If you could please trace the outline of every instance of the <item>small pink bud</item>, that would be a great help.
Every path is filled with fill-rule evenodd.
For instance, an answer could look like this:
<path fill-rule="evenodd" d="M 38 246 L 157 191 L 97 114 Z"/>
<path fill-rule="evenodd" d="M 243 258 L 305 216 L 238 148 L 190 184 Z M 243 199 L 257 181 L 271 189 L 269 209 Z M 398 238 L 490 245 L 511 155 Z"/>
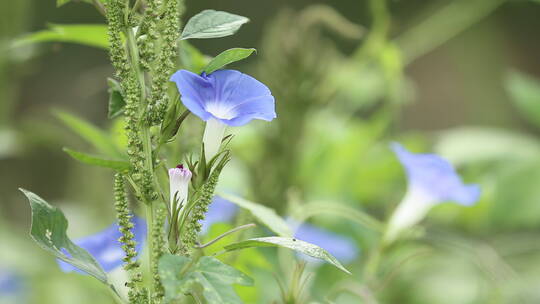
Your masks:
<path fill-rule="evenodd" d="M 169 169 L 170 189 L 170 197 L 171 209 L 172 211 L 176 203 L 175 200 L 180 204 L 186 204 L 188 197 L 188 193 L 189 183 L 191 179 L 192 175 L 191 171 L 187 168 L 181 164 L 176 167 Z"/>

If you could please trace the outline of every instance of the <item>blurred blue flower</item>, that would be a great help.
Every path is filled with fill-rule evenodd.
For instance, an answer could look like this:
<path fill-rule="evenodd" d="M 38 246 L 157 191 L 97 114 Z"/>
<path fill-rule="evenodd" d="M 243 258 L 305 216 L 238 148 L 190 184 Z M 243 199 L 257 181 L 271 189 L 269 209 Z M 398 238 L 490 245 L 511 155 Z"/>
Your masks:
<path fill-rule="evenodd" d="M 393 143 L 391 147 L 394 152 L 405 169 L 408 181 L 407 191 L 403 199 L 394 212 L 388 224 L 384 238 L 384 242 L 391 242 L 396 239 L 401 232 L 422 220 L 430 209 L 436 204 L 448 201 L 452 201 L 467 206 L 474 204 L 480 198 L 480 189 L 478 185 L 472 184 L 468 185 L 463 183 L 460 177 L 449 162 L 437 155 L 433 154 L 415 154 L 408 151 L 401 145 L 397 143 Z"/>
<path fill-rule="evenodd" d="M 238 206 L 218 196 L 214 196 L 213 201 L 210 205 L 207 213 L 206 214 L 205 218 L 202 222 L 202 234 L 207 233 L 211 226 L 215 223 L 222 222 L 226 222 L 232 220 L 236 214 L 238 210 Z"/>
<path fill-rule="evenodd" d="M 4 268 L 0 268 L 0 303 L 26 303 L 27 299 L 26 294 L 27 294 L 26 285 L 22 277 L 15 272 Z"/>
<path fill-rule="evenodd" d="M 219 70 L 207 75 L 203 73 L 199 75 L 186 70 L 180 70 L 171 76 L 171 81 L 175 82 L 180 93 L 182 102 L 189 110 L 207 123 L 203 139 L 206 160 L 210 160 L 219 150 L 226 126 L 242 126 L 254 119 L 270 121 L 276 117 L 274 98 L 268 88 L 262 83 L 250 76 L 234 70 Z"/>
<path fill-rule="evenodd" d="M 119 241 L 121 235 L 118 224 L 115 223 L 104 230 L 95 234 L 75 240 L 74 243 L 89 252 L 98 262 L 107 273 L 122 265 L 125 254 Z M 134 216 L 132 220 L 134 225 L 132 231 L 135 237 L 134 239 L 137 243 L 136 250 L 140 253 L 144 243 L 147 229 L 145 220 L 136 216 Z M 74 271 L 80 273 L 86 274 L 73 266 L 61 260 L 57 260 L 62 271 L 66 272 L 70 272 Z"/>
<path fill-rule="evenodd" d="M 334 233 L 330 231 L 305 223 L 299 224 L 291 219 L 286 220 L 294 232 L 295 230 L 294 237 L 300 240 L 308 242 L 318 246 L 324 249 L 343 263 L 349 263 L 354 261 L 359 255 L 360 251 L 354 240 L 348 237 Z M 301 257 L 307 260 L 316 263 L 321 263 L 321 261 L 302 254 Z"/>
<path fill-rule="evenodd" d="M 465 185 L 450 163 L 436 154 L 415 154 L 408 151 L 401 145 L 397 143 L 393 143 L 392 148 L 395 153 L 404 167 L 408 178 L 409 188 L 414 188 L 414 190 L 424 192 L 431 200 L 434 203 L 449 201 L 453 201 L 463 205 L 472 205 L 479 199 L 480 193 L 480 189 L 478 185 Z"/>

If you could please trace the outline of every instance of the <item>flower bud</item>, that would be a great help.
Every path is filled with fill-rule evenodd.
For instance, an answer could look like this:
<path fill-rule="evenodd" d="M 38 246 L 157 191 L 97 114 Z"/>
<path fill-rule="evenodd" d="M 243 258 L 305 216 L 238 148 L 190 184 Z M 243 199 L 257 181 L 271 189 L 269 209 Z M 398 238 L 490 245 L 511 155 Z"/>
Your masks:
<path fill-rule="evenodd" d="M 189 183 L 191 179 L 192 175 L 191 171 L 187 168 L 182 165 L 178 165 L 177 167 L 169 169 L 170 189 L 170 196 L 171 212 L 175 212 L 173 211 L 180 206 L 185 205 L 188 199 L 188 193 Z"/>

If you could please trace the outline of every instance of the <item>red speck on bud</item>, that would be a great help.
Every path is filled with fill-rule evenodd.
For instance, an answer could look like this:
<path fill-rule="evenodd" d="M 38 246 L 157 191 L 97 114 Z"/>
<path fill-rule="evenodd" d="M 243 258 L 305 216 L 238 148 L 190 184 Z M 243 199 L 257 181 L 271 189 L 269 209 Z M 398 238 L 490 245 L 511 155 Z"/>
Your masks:
<path fill-rule="evenodd" d="M 179 169 L 184 169 L 184 168 L 183 164 L 180 164 L 175 167 Z"/>

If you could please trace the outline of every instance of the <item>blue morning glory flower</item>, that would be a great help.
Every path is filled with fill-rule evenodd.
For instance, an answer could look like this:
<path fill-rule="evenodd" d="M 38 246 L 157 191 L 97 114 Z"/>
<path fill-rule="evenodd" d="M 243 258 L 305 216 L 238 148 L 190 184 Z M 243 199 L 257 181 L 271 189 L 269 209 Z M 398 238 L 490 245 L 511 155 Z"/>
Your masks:
<path fill-rule="evenodd" d="M 236 214 L 238 210 L 238 206 L 218 196 L 214 196 L 212 203 L 210 204 L 208 212 L 206 214 L 205 218 L 202 222 L 202 234 L 206 233 L 214 223 L 222 222 L 226 222 L 232 220 Z"/>
<path fill-rule="evenodd" d="M 98 262 L 107 273 L 122 265 L 125 254 L 119 241 L 121 234 L 117 223 L 115 223 L 102 231 L 92 235 L 75 240 L 74 243 L 89 252 Z M 134 227 L 132 231 L 135 236 L 134 240 L 137 242 L 136 251 L 140 252 L 146 237 L 146 231 L 147 229 L 145 220 L 134 215 L 133 220 Z M 57 260 L 62 271 L 67 272 L 76 271 L 74 272 L 84 273 L 75 267 L 61 260 Z"/>
<path fill-rule="evenodd" d="M 397 143 L 393 143 L 392 148 L 401 163 L 404 167 L 408 178 L 409 188 L 414 188 L 425 193 L 434 203 L 449 201 L 453 201 L 466 206 L 472 205 L 479 199 L 480 189 L 478 185 L 468 185 L 464 184 L 452 165 L 446 160 L 435 154 L 415 154 L 408 151 L 401 145 Z"/>
<path fill-rule="evenodd" d="M 354 261 L 359 255 L 359 249 L 354 240 L 348 237 L 334 233 L 324 229 L 305 223 L 299 225 L 290 219 L 288 219 L 288 222 L 295 232 L 294 237 L 300 240 L 308 242 L 318 246 L 324 249 L 343 263 L 349 263 Z M 302 258 L 317 263 L 322 261 L 302 255 Z"/>
<path fill-rule="evenodd" d="M 15 272 L 4 268 L 0 268 L 0 303 L 26 303 L 27 301 L 26 297 L 27 291 L 26 285 L 22 277 Z"/>
<path fill-rule="evenodd" d="M 474 184 L 464 184 L 452 165 L 446 160 L 435 154 L 417 154 L 409 152 L 401 145 L 394 142 L 391 146 L 405 170 L 408 181 L 408 188 L 405 196 L 395 211 L 390 220 L 384 237 L 386 242 L 393 241 L 401 232 L 422 220 L 430 209 L 436 204 L 448 201 L 452 201 L 462 205 L 469 206 L 475 203 L 480 198 L 480 189 L 478 185 Z"/>
<path fill-rule="evenodd" d="M 171 76 L 171 81 L 175 82 L 181 95 L 181 99 L 186 108 L 203 120 L 207 122 L 203 140 L 207 160 L 211 159 L 219 150 L 226 126 L 242 126 L 254 119 L 270 121 L 276 118 L 274 98 L 267 86 L 250 76 L 234 70 L 218 70 L 208 75 L 204 73 L 199 75 L 186 70 L 179 70 Z"/>

